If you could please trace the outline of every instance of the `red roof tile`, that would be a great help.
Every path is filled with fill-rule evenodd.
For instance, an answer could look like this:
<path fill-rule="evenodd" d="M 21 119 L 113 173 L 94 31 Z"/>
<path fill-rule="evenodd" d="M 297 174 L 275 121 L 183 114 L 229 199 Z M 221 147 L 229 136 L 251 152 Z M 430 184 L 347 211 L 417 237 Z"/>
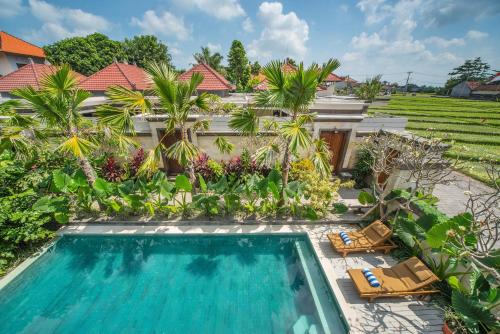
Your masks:
<path fill-rule="evenodd" d="M 339 82 L 343 81 L 343 78 L 333 73 L 330 73 L 325 80 L 327 82 Z"/>
<path fill-rule="evenodd" d="M 88 77 L 88 78 L 81 82 L 81 88 L 90 91 L 106 91 L 108 87 L 118 85 L 133 90 L 143 90 L 148 89 L 151 85 L 151 83 L 146 72 L 142 69 L 134 65 L 119 63 L 114 63 L 101 70 Z"/>
<path fill-rule="evenodd" d="M 9 34 L 3 31 L 0 31 L 0 50 L 1 52 L 18 54 L 36 57 L 45 58 L 45 54 L 43 49 L 39 47 L 29 43 L 23 40 Z"/>
<path fill-rule="evenodd" d="M 8 74 L 0 78 L 0 92 L 9 92 L 16 88 L 31 86 L 36 89 L 40 89 L 40 83 L 41 79 L 45 76 L 53 73 L 57 70 L 57 66 L 42 64 L 36 64 L 32 63 L 24 66 L 15 71 Z M 80 74 L 81 73 L 74 72 L 80 82 L 86 78 L 86 77 Z"/>
<path fill-rule="evenodd" d="M 479 85 L 472 89 L 474 92 L 481 91 L 499 91 L 500 93 L 500 85 L 496 85 L 486 84 L 484 85 Z"/>
<path fill-rule="evenodd" d="M 471 90 L 473 90 L 480 86 L 481 84 L 480 82 L 474 81 L 467 81 L 466 84 Z"/>
<path fill-rule="evenodd" d="M 236 88 L 230 83 L 220 74 L 208 65 L 203 63 L 195 66 L 189 70 L 181 74 L 179 77 L 180 80 L 189 80 L 194 73 L 199 73 L 203 75 L 203 79 L 202 83 L 198 86 L 198 90 L 207 91 L 232 90 Z"/>

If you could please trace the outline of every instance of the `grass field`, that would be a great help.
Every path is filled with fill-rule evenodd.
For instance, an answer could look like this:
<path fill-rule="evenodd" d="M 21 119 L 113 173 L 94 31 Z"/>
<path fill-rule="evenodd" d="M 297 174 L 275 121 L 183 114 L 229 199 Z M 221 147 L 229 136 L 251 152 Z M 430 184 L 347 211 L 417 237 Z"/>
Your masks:
<path fill-rule="evenodd" d="M 407 130 L 424 137 L 432 136 L 440 138 L 452 146 L 445 155 L 461 160 L 461 171 L 481 181 L 487 181 L 487 176 L 481 167 L 481 161 L 491 161 L 500 165 L 500 102 L 484 101 L 478 101 L 450 98 L 437 98 L 424 95 L 410 96 L 394 95 L 386 106 L 374 105 L 369 108 L 369 113 L 384 113 L 408 118 Z"/>

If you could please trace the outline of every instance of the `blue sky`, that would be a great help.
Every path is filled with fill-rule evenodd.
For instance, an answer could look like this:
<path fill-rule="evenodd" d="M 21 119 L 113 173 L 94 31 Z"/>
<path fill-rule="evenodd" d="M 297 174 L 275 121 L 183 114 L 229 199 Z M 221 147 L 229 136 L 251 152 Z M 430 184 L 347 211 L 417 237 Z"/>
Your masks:
<path fill-rule="evenodd" d="M 413 71 L 411 82 L 419 84 L 443 84 L 451 68 L 462 63 L 465 59 L 480 56 L 494 68 L 500 70 L 500 36 L 499 32 L 500 0 L 317 0 L 260 1 L 248 0 L 125 0 L 119 1 L 89 0 L 83 1 L 43 0 L 0 0 L 0 29 L 37 44 L 42 45 L 67 37 L 100 31 L 117 40 L 143 33 L 156 35 L 169 46 L 175 66 L 186 69 L 193 61 L 192 54 L 204 45 L 226 56 L 232 40 L 239 39 L 244 43 L 250 59 L 265 63 L 270 60 L 289 56 L 307 63 L 322 62 L 331 57 L 340 59 L 342 65 L 337 72 L 350 75 L 359 80 L 381 73 L 384 79 L 393 82 L 404 82 L 407 71 Z"/>

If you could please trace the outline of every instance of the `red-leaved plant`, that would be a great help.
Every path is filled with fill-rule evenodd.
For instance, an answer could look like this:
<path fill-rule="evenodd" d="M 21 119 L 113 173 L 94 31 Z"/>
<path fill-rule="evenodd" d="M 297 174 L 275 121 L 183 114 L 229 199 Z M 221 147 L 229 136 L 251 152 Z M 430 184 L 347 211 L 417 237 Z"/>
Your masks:
<path fill-rule="evenodd" d="M 130 175 L 131 177 L 136 176 L 140 167 L 143 163 L 145 158 L 145 156 L 143 148 L 140 148 L 140 149 L 136 151 L 131 160 L 129 163 L 129 167 Z"/>
<path fill-rule="evenodd" d="M 125 173 L 125 171 L 116 160 L 114 157 L 108 157 L 105 162 L 101 169 L 101 172 L 105 180 L 115 182 L 121 181 Z"/>

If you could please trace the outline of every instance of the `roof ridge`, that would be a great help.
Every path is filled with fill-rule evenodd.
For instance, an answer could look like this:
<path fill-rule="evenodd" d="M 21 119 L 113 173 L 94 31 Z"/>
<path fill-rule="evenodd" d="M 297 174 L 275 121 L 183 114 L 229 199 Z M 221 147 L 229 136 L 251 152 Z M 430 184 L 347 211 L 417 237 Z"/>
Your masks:
<path fill-rule="evenodd" d="M 125 78 L 129 83 L 134 90 L 136 90 L 136 84 L 131 81 L 120 66 L 121 64 L 117 62 L 115 63 L 119 70 Z"/>
<path fill-rule="evenodd" d="M 212 74 L 216 76 L 216 78 L 220 80 L 224 85 L 230 89 L 232 89 L 233 88 L 231 84 L 229 83 L 225 77 L 224 77 L 214 69 L 207 64 L 206 63 L 202 63 L 199 65 L 202 65 L 206 67 Z"/>
<path fill-rule="evenodd" d="M 23 39 L 13 35 L 5 31 L 1 30 L 0 33 L 3 33 L 10 36 L 14 38 L 22 41 L 30 45 L 43 50 L 44 54 L 45 52 L 45 50 L 44 52 L 43 47 L 38 46 L 34 44 Z"/>

